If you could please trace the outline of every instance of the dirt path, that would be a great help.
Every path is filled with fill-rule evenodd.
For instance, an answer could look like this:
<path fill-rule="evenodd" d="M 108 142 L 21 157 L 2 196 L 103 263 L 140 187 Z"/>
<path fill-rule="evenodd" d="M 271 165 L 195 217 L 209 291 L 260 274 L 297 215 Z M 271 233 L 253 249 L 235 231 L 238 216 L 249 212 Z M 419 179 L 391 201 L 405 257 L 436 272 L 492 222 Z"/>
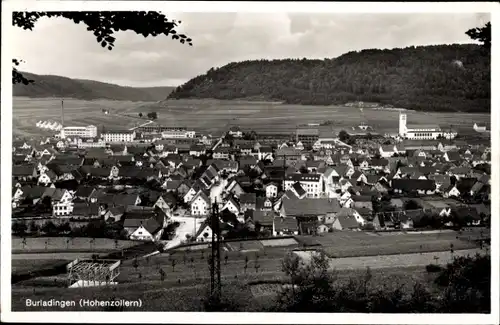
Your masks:
<path fill-rule="evenodd" d="M 336 269 L 360 269 L 368 267 L 373 269 L 380 268 L 401 267 L 420 266 L 424 266 L 432 263 L 444 265 L 452 261 L 452 255 L 450 251 L 446 251 L 444 252 L 416 253 L 410 254 L 388 255 L 373 256 L 340 258 L 330 259 L 330 267 Z M 453 256 L 461 256 L 474 255 L 482 251 L 479 249 L 471 249 L 467 250 L 461 250 L 453 252 Z M 298 255 L 306 260 L 309 260 L 309 253 L 305 252 L 297 252 Z"/>

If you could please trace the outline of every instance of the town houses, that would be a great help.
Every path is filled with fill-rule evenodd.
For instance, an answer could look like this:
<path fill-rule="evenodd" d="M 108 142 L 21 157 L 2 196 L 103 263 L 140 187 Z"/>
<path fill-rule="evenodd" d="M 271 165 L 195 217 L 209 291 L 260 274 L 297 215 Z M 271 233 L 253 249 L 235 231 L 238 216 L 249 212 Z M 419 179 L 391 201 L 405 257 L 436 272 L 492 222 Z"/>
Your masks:
<path fill-rule="evenodd" d="M 17 222 L 37 217 L 60 222 L 78 219 L 80 223 L 100 218 L 123 229 L 123 235 L 130 239 L 145 241 L 162 241 L 164 230 L 181 215 L 186 218 L 208 218 L 215 203 L 224 217 L 221 223 L 226 232 L 232 234 L 246 227 L 258 232 L 255 236 L 278 236 L 367 229 L 414 228 L 421 226 L 420 219 L 431 212 L 444 223 L 483 224 L 488 222 L 491 196 L 491 152 L 488 140 L 472 142 L 431 139 L 358 139 L 347 146 L 333 135 L 325 138 L 311 128 L 299 130 L 287 140 L 282 137 L 260 139 L 257 133 L 232 125 L 221 138 L 198 132 L 194 134 L 183 129 L 160 129 L 169 136 L 152 138 L 148 143 L 141 139 L 152 135 L 143 130 L 105 131 L 94 140 L 71 139 L 71 135 L 64 139 L 18 140 L 13 142 L 12 193 L 13 219 Z M 205 241 L 211 234 L 210 223 L 204 223 L 193 232 L 192 241 Z M 482 125 L 473 126 L 482 134 Z"/>

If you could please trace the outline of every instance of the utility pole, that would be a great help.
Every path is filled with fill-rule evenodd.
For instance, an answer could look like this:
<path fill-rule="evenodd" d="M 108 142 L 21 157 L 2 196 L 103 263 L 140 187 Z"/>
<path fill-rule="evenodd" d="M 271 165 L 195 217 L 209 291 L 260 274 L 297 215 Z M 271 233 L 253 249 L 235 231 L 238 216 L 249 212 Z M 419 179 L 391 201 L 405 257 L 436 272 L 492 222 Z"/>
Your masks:
<path fill-rule="evenodd" d="M 211 279 L 211 298 L 215 300 L 215 302 L 219 302 L 221 297 L 221 281 L 220 258 L 220 233 L 219 210 L 217 201 L 215 201 L 212 207 L 211 225 L 212 231 L 212 242 L 211 246 L 212 250 L 210 265 Z"/>
<path fill-rule="evenodd" d="M 63 128 L 64 126 L 64 102 L 65 101 L 61 100 L 61 124 Z"/>
<path fill-rule="evenodd" d="M 65 101 L 61 100 L 61 131 L 60 135 L 63 140 L 65 138 L 64 129 L 64 102 Z"/>

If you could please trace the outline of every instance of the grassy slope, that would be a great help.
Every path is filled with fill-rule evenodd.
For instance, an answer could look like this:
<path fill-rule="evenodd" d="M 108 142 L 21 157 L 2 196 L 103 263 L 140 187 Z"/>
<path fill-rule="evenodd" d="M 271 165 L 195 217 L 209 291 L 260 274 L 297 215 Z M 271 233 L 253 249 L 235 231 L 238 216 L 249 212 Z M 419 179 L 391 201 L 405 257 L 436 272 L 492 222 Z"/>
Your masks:
<path fill-rule="evenodd" d="M 96 99 L 126 100 L 135 101 L 157 101 L 165 99 L 174 87 L 159 87 L 141 88 L 127 87 L 90 80 L 73 79 L 61 76 L 47 75 L 39 75 L 23 72 L 23 76 L 36 82 L 28 85 L 18 84 L 14 85 L 13 92 L 13 96 L 21 96 L 37 98 L 54 97 L 59 97 L 83 99 L 89 100 Z"/>
<path fill-rule="evenodd" d="M 16 286 L 12 289 L 12 307 L 14 311 L 33 311 L 37 310 L 56 311 L 63 311 L 56 308 L 34 309 L 25 307 L 25 299 L 29 298 L 35 300 L 56 297 L 61 300 L 75 300 L 75 297 L 86 299 L 97 299 L 108 300 L 113 297 L 130 300 L 142 299 L 142 307 L 125 308 L 126 311 L 203 311 L 203 299 L 207 296 L 210 280 L 184 281 L 180 283 L 167 280 L 163 282 L 157 280 L 139 283 L 121 285 L 114 288 L 85 288 L 68 290 L 64 288 L 36 288 Z M 269 306 L 274 297 L 266 294 L 266 285 L 250 285 L 255 278 L 250 276 L 234 279 L 223 279 L 223 295 L 237 304 L 245 311 L 262 311 Z M 377 270 L 372 270 L 373 278 L 371 282 L 373 285 L 394 287 L 400 285 L 410 288 L 416 280 L 426 283 L 429 288 L 433 289 L 432 281 L 435 275 L 426 273 L 424 267 L 408 267 Z M 337 271 L 338 281 L 344 281 L 351 277 L 363 277 L 366 270 Z M 79 311 L 101 311 L 105 308 L 80 308 L 77 301 L 76 308 L 63 309 L 66 311 L 74 310 Z M 260 281 L 284 279 L 283 277 L 259 277 Z"/>

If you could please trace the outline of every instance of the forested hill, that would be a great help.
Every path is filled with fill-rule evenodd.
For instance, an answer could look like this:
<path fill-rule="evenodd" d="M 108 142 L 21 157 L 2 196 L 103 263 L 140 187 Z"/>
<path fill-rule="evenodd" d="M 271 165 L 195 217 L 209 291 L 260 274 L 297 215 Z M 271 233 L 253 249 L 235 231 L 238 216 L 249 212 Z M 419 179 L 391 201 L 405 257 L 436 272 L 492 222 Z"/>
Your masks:
<path fill-rule="evenodd" d="M 45 97 L 61 97 L 87 100 L 102 99 L 137 101 L 157 101 L 164 100 L 168 95 L 172 91 L 173 87 L 162 87 L 140 88 L 122 86 L 90 80 L 74 79 L 60 76 L 48 75 L 38 75 L 25 72 L 21 73 L 28 79 L 35 81 L 27 85 L 21 84 L 14 84 L 13 89 L 13 95 L 38 98 Z"/>
<path fill-rule="evenodd" d="M 372 49 L 347 53 L 335 59 L 316 60 L 298 59 L 246 61 L 228 64 L 220 68 L 212 69 L 180 86 L 168 96 L 173 99 L 188 98 L 240 99 L 251 98 L 270 100 L 279 100 L 287 103 L 324 105 L 331 104 L 342 104 L 354 101 L 374 102 L 392 105 L 396 107 L 426 111 L 451 111 L 484 112 L 490 110 L 490 58 L 481 51 L 479 46 L 470 44 L 460 45 L 448 45 L 425 46 L 386 50 Z"/>

